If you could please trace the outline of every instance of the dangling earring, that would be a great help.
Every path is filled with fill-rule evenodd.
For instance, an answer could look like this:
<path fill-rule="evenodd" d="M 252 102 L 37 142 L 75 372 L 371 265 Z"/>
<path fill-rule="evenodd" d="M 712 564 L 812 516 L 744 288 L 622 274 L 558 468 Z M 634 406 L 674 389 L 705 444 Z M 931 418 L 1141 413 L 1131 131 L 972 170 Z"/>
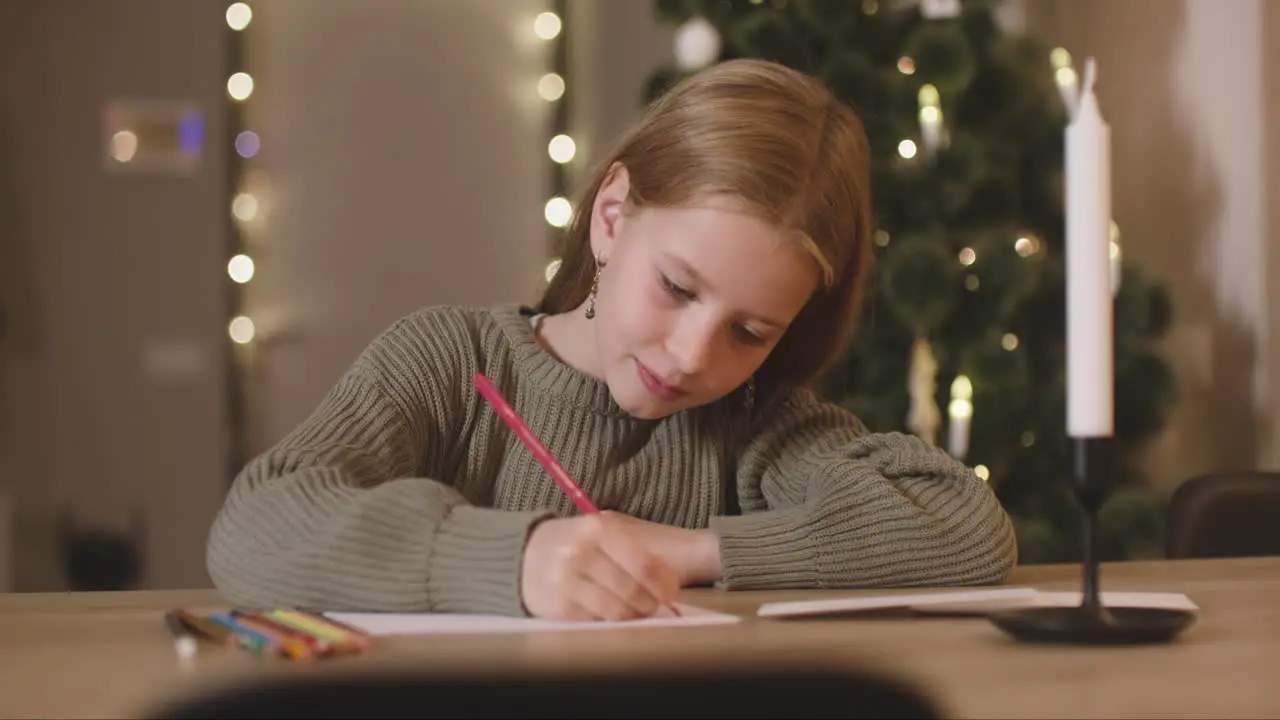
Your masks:
<path fill-rule="evenodd" d="M 585 310 L 585 317 L 592 320 L 595 316 L 595 307 L 598 288 L 603 263 L 597 262 L 597 266 L 589 293 L 587 306 Z"/>
<path fill-rule="evenodd" d="M 755 387 L 754 376 L 750 376 L 745 385 L 745 389 L 744 404 L 747 411 L 752 410 L 755 402 Z"/>

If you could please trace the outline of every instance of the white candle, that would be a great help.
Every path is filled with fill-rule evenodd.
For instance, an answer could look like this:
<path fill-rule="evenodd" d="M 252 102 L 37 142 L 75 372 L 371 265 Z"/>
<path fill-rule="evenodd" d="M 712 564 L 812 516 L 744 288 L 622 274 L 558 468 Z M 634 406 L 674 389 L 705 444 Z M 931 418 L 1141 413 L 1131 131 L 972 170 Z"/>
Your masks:
<path fill-rule="evenodd" d="M 1066 252 L 1067 336 L 1067 432 L 1070 437 L 1108 437 L 1114 433 L 1113 309 L 1111 288 L 1109 128 L 1101 116 L 1093 89 L 1096 73 L 1094 61 L 1091 57 L 1086 64 L 1079 105 L 1066 129 Z"/>
<path fill-rule="evenodd" d="M 919 111 L 918 115 L 921 129 L 921 136 L 924 153 L 927 158 L 932 158 L 943 141 L 943 119 L 940 104 L 940 96 L 935 86 L 931 84 L 924 84 L 918 94 Z"/>
<path fill-rule="evenodd" d="M 963 460 L 967 454 L 969 445 L 971 420 L 973 413 L 971 381 L 964 375 L 957 375 L 951 386 L 951 399 L 948 406 L 949 421 L 948 426 L 948 453 L 954 458 Z"/>
<path fill-rule="evenodd" d="M 1079 98 L 1076 72 L 1071 66 L 1056 69 L 1054 77 L 1065 107 L 1069 115 L 1075 115 L 1078 111 Z"/>
<path fill-rule="evenodd" d="M 1121 282 L 1123 265 L 1122 264 L 1122 249 L 1120 245 L 1120 232 L 1117 224 L 1113 220 L 1110 226 L 1110 237 L 1109 250 L 1111 261 L 1111 289 L 1113 297 L 1117 294 Z"/>

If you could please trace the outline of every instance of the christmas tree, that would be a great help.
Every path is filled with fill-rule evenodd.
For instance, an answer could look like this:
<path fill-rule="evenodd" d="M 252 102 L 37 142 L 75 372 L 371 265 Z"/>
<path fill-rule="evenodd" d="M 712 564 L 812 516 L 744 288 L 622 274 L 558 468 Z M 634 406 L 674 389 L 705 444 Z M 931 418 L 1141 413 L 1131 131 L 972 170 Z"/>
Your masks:
<path fill-rule="evenodd" d="M 936 442 L 986 477 L 1015 522 L 1023 563 L 1076 560 L 1079 556 L 1080 522 L 1070 489 L 1068 447 L 1065 430 L 1064 133 L 1077 80 L 1069 54 L 1001 27 L 994 0 L 655 0 L 659 20 L 676 28 L 675 60 L 653 73 L 642 100 L 650 101 L 674 82 L 707 64 L 739 57 L 768 58 L 817 77 L 860 114 L 871 142 L 877 230 L 872 286 L 857 335 L 845 358 L 822 383 L 821 391 L 856 414 L 874 431 L 909 431 Z M 1124 559 L 1161 555 L 1165 496 L 1149 487 L 1137 468 L 1137 452 L 1162 426 L 1175 396 L 1174 376 L 1156 347 L 1171 318 L 1167 290 L 1120 258 L 1117 228 L 1113 225 L 1113 285 L 1115 289 L 1115 430 L 1118 465 L 1113 494 L 1100 515 L 1101 558 Z"/>

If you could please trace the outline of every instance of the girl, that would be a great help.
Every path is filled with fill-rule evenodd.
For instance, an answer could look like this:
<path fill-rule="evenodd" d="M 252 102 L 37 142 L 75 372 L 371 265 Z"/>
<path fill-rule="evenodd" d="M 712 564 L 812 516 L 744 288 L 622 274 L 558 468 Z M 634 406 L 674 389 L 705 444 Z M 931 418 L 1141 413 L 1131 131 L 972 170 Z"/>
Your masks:
<path fill-rule="evenodd" d="M 872 218 L 867 141 L 856 116 L 815 80 L 777 64 L 739 59 L 714 65 L 670 90 L 619 143 L 587 189 L 569 230 L 562 266 L 536 307 L 431 307 L 401 318 L 363 352 L 307 420 L 240 472 L 210 532 L 207 566 L 217 587 L 236 605 L 368 610 L 503 613 L 562 619 L 623 619 L 646 616 L 672 601 L 682 586 L 712 583 L 731 589 L 981 584 L 1002 581 L 1017 559 L 1011 523 L 987 485 L 961 463 L 911 435 L 869 433 L 856 418 L 805 388 L 848 342 L 867 271 Z M 583 516 L 471 385 L 474 372 L 486 373 L 604 513 Z"/>

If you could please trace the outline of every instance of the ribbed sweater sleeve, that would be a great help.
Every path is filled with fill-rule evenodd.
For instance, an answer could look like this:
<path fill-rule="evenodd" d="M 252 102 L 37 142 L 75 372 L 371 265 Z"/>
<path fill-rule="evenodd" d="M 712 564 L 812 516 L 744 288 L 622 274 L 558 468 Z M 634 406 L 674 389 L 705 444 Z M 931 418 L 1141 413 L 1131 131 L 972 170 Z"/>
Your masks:
<path fill-rule="evenodd" d="M 852 414 L 805 391 L 793 391 L 761 424 L 741 454 L 736 481 L 743 514 L 712 518 L 711 525 L 719 537 L 725 588 L 738 589 L 801 587 L 827 588 L 983 584 L 1002 581 L 1016 563 L 1017 553 L 1012 524 L 992 491 L 970 468 L 916 437 L 897 433 L 871 434 Z"/>
<path fill-rule="evenodd" d="M 207 565 L 214 583 L 231 602 L 241 606 L 402 611 L 524 613 L 519 597 L 519 570 L 525 542 L 533 524 L 552 513 L 537 509 L 511 511 L 471 505 L 447 475 L 466 450 L 464 384 L 476 343 L 473 329 L 462 314 L 441 311 L 408 316 L 379 337 L 341 378 L 304 422 L 239 472 L 211 529 L 207 545 Z"/>

